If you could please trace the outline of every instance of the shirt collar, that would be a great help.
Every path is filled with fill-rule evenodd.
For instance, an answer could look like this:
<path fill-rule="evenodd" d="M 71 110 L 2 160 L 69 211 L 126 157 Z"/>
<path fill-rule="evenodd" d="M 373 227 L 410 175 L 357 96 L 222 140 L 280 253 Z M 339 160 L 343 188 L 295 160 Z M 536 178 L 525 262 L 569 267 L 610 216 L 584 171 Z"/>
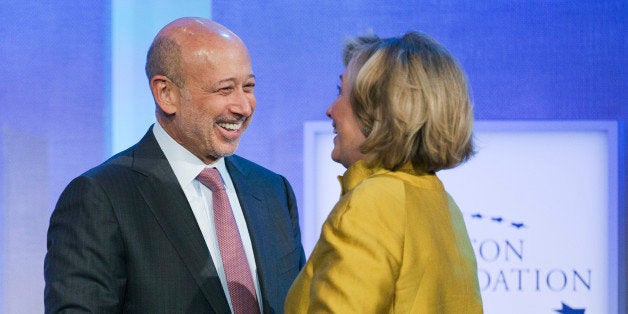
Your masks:
<path fill-rule="evenodd" d="M 228 174 L 223 157 L 221 158 L 213 164 L 208 165 L 204 164 L 201 160 L 173 139 L 163 128 L 159 123 L 155 123 L 153 127 L 153 133 L 159 145 L 164 153 L 180 184 L 183 189 L 187 188 L 196 178 L 201 171 L 207 167 L 215 167 L 221 174 L 224 179 Z"/>

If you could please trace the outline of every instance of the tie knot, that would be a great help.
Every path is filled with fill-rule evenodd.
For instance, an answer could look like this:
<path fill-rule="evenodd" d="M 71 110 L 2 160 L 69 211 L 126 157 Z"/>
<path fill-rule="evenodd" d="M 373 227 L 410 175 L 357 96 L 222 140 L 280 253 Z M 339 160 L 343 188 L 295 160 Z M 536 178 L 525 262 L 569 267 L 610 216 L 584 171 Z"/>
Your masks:
<path fill-rule="evenodd" d="M 197 177 L 198 180 L 212 191 L 225 190 L 220 173 L 218 171 L 216 168 L 205 168 Z"/>

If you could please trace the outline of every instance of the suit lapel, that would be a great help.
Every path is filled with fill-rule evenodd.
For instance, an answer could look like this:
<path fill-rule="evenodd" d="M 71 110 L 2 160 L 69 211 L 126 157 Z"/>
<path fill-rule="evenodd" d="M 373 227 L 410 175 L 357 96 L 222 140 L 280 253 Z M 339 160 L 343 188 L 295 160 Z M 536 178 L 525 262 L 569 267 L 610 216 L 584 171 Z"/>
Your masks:
<path fill-rule="evenodd" d="M 146 202 L 151 209 L 157 221 L 187 267 L 215 312 L 225 313 L 230 311 L 221 283 L 197 222 L 187 199 L 177 180 L 175 175 L 152 133 L 152 127 L 144 138 L 139 142 L 134 152 L 133 161 L 133 168 L 145 175 L 146 179 L 139 183 L 139 188 Z"/>

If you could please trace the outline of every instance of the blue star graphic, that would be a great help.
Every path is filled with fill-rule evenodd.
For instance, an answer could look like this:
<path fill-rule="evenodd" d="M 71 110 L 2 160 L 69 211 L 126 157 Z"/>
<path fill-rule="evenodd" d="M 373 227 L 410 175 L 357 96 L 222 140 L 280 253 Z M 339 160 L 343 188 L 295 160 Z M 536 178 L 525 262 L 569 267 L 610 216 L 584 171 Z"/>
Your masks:
<path fill-rule="evenodd" d="M 474 214 L 473 213 L 472 217 L 477 219 L 481 219 L 483 218 L 482 214 L 478 213 Z"/>
<path fill-rule="evenodd" d="M 585 309 L 574 309 L 562 302 L 562 309 L 558 310 L 555 310 L 556 312 L 564 314 L 583 314 L 585 313 Z"/>

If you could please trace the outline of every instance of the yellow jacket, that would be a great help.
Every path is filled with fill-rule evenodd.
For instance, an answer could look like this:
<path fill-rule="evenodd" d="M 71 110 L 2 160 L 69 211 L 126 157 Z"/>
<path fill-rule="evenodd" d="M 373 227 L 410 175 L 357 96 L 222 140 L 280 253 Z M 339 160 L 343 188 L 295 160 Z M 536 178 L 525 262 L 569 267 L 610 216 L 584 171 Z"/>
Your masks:
<path fill-rule="evenodd" d="M 394 172 L 380 168 L 370 169 L 360 160 L 349 168 L 340 179 L 342 190 L 340 199 L 323 225 L 321 235 L 306 265 L 293 284 L 288 294 L 285 305 L 285 313 L 483 313 L 477 277 L 476 261 L 460 210 L 445 190 L 436 175 L 418 171 L 409 164 Z"/>

